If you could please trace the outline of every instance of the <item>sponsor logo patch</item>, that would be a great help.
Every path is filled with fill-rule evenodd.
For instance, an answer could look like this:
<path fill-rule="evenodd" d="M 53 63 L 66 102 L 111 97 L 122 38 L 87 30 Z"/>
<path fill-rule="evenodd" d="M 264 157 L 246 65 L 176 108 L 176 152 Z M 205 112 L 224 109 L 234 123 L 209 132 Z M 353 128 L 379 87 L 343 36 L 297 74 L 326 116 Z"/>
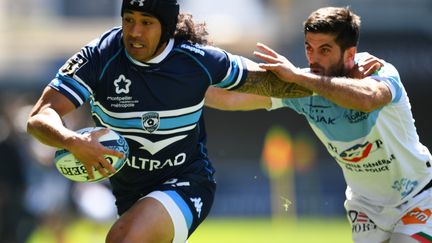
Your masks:
<path fill-rule="evenodd" d="M 360 161 L 368 156 L 373 146 L 373 144 L 368 142 L 366 143 L 357 145 L 347 150 L 343 151 L 340 155 L 340 157 L 349 162 L 353 162 L 355 163 Z"/>
<path fill-rule="evenodd" d="M 403 216 L 401 220 L 405 225 L 414 224 L 426 224 L 432 214 L 431 209 L 421 210 L 419 207 L 415 208 Z"/>
<path fill-rule="evenodd" d="M 167 167 L 172 167 L 179 166 L 185 163 L 186 159 L 186 154 L 184 153 L 179 153 L 181 154 L 177 154 L 174 158 L 168 158 L 163 160 L 159 160 L 148 158 L 138 157 L 134 156 L 133 155 L 131 159 L 127 161 L 127 165 L 132 168 L 141 170 L 150 171 L 155 171 L 163 169 Z M 182 184 L 175 184 L 178 186 L 188 186 L 190 185 Z"/>
<path fill-rule="evenodd" d="M 351 221 L 352 231 L 354 233 L 359 233 L 371 231 L 377 229 L 376 225 L 365 213 L 353 210 L 348 211 L 348 216 Z"/>
<path fill-rule="evenodd" d="M 205 56 L 205 52 L 202 50 L 196 47 L 190 46 L 191 45 L 182 44 L 180 47 L 184 49 L 188 50 L 194 53 L 198 54 L 202 56 Z"/>
<path fill-rule="evenodd" d="M 415 180 L 411 180 L 407 178 L 402 178 L 393 182 L 392 189 L 393 189 L 400 193 L 400 194 L 402 197 L 406 197 L 408 195 L 417 187 L 418 183 L 419 182 Z"/>
<path fill-rule="evenodd" d="M 364 120 L 367 120 L 369 116 L 369 113 L 361 112 L 353 110 L 351 110 L 345 114 L 345 118 L 347 119 L 349 123 L 358 123 Z"/>

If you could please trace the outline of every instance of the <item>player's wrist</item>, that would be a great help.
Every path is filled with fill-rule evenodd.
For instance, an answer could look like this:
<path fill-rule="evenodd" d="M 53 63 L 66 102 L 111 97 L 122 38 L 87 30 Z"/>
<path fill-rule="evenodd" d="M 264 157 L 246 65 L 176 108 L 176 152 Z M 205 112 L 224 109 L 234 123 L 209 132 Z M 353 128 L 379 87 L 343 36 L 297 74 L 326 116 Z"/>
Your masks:
<path fill-rule="evenodd" d="M 63 142 L 63 148 L 69 151 L 74 151 L 77 146 L 78 148 L 81 140 L 82 140 L 81 135 L 74 132 L 71 133 L 64 137 Z"/>

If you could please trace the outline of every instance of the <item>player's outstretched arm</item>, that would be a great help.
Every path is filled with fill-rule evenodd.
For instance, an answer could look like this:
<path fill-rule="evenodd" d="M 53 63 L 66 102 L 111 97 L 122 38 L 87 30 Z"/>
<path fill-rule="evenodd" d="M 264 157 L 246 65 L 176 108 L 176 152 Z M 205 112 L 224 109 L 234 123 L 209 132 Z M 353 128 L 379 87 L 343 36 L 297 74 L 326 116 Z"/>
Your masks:
<path fill-rule="evenodd" d="M 283 81 L 276 76 L 273 72 L 267 71 L 259 67 L 258 63 L 256 63 L 250 60 L 246 59 L 246 63 L 248 71 L 248 74 L 245 81 L 243 85 L 235 90 L 239 92 L 246 93 L 254 94 L 264 96 L 282 98 L 296 98 L 308 96 L 313 92 L 297 84 Z"/>
<path fill-rule="evenodd" d="M 272 105 L 270 97 L 262 96 L 253 94 L 243 93 L 233 91 L 229 91 L 221 88 L 210 86 L 207 91 L 205 97 L 205 105 L 212 108 L 222 110 L 232 111 L 236 111 L 240 110 L 245 111 L 261 109 L 269 109 Z"/>
<path fill-rule="evenodd" d="M 369 77 L 360 78 L 340 77 L 329 77 L 303 71 L 297 68 L 287 59 L 270 48 L 263 44 L 259 43 L 257 47 L 261 52 L 255 51 L 254 55 L 267 63 L 260 63 L 259 67 L 272 72 L 282 80 L 300 85 L 307 88 L 344 108 L 367 112 L 372 111 L 387 104 L 391 101 L 391 93 L 389 87 L 384 83 Z M 380 67 L 375 65 L 363 73 L 367 74 L 375 68 Z"/>

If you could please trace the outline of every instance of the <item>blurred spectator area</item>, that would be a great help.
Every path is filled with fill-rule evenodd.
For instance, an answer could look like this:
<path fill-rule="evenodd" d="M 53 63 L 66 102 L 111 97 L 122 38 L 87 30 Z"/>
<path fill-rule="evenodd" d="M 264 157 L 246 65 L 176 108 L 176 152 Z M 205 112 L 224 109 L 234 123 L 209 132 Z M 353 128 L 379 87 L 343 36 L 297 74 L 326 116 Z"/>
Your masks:
<path fill-rule="evenodd" d="M 423 69 L 419 78 L 430 76 L 432 59 L 430 43 L 432 42 L 432 0 L 383 0 L 379 1 L 367 0 L 348 1 L 344 0 L 318 0 L 312 1 L 290 0 L 238 0 L 234 1 L 222 0 L 218 1 L 182 0 L 182 11 L 192 13 L 197 21 L 206 21 L 211 37 L 216 45 L 250 57 L 257 41 L 265 43 L 284 53 L 300 66 L 304 66 L 302 23 L 311 11 L 319 7 L 331 5 L 338 6 L 349 6 L 362 17 L 363 22 L 360 50 L 368 48 L 371 52 L 389 60 L 397 66 L 401 72 L 410 72 L 414 69 Z M 120 0 L 16 0 L 12 1 L 0 0 L 0 31 L 3 36 L 0 40 L 0 86 L 24 84 L 27 88 L 29 84 L 39 85 L 48 81 L 53 73 L 67 58 L 79 50 L 84 44 L 97 37 L 111 26 L 120 25 Z"/>

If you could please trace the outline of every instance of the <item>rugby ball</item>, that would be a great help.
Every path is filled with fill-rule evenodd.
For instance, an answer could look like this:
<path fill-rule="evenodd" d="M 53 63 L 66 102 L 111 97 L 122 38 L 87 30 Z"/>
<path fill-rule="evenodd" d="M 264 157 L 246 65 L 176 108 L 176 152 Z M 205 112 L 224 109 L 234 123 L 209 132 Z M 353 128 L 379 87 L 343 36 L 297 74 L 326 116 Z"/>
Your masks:
<path fill-rule="evenodd" d="M 107 178 L 115 174 L 111 174 L 107 177 L 105 177 L 98 172 L 94 167 L 92 167 L 93 171 L 94 179 L 89 179 L 87 171 L 82 163 L 76 159 L 74 155 L 65 149 L 58 149 L 55 153 L 54 159 L 56 167 L 61 174 L 67 178 L 73 181 L 80 182 L 93 182 L 100 181 Z M 129 154 L 129 147 L 124 137 L 118 133 L 114 131 L 110 130 L 110 132 L 104 135 L 99 138 L 99 142 L 106 147 L 110 149 L 116 150 L 121 152 L 125 154 L 125 158 L 119 158 L 115 156 L 107 155 L 105 157 L 113 166 L 117 172 L 125 165 Z M 96 130 L 103 129 L 103 127 L 88 127 L 75 131 L 81 134 L 89 133 Z"/>

